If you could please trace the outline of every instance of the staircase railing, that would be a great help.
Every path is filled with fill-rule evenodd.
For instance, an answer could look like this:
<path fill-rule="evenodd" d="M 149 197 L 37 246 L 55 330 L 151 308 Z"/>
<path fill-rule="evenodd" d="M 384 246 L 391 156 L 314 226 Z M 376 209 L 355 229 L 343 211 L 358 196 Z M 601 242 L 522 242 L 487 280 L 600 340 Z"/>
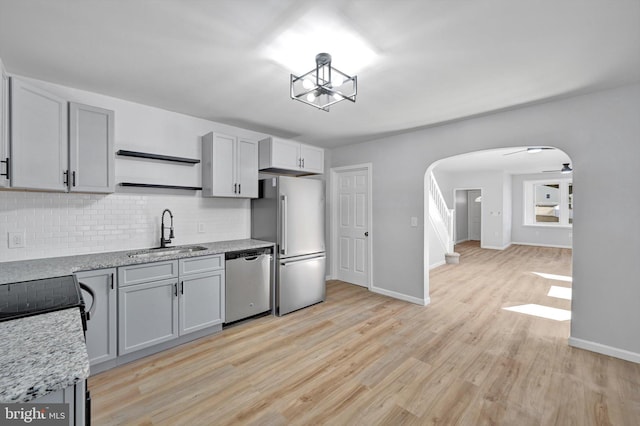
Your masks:
<path fill-rule="evenodd" d="M 446 246 L 448 252 L 454 252 L 454 210 L 448 208 L 434 175 L 430 171 L 429 182 L 429 194 L 435 211 L 438 213 L 446 231 L 446 235 L 442 236 L 447 241 L 443 242 Z"/>

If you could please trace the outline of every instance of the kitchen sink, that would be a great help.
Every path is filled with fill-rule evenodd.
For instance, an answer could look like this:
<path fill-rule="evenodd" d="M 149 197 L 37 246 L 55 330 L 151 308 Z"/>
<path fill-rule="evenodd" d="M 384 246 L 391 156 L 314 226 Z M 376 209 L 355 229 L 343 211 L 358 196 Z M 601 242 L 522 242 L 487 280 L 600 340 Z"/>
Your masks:
<path fill-rule="evenodd" d="M 202 246 L 183 246 L 179 247 L 157 248 L 135 252 L 129 253 L 128 256 L 134 258 L 154 258 L 167 256 L 179 254 L 191 253 L 200 251 L 207 250 L 207 248 Z"/>

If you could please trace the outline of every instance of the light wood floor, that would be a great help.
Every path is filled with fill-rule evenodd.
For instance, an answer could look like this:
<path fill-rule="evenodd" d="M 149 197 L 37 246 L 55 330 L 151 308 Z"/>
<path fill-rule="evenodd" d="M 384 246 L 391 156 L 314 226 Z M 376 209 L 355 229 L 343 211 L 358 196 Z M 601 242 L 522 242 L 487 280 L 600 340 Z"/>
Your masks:
<path fill-rule="evenodd" d="M 542 278 L 531 272 L 570 275 L 571 250 L 563 249 L 514 246 L 502 252 L 480 249 L 476 243 L 464 243 L 455 248 L 461 255 L 460 265 L 446 265 L 431 271 L 431 305 L 423 307 L 377 295 L 359 287 L 337 281 L 329 281 L 327 302 L 280 318 L 266 317 L 226 330 L 221 333 L 118 368 L 90 378 L 94 424 L 240 425 L 373 425 L 432 424 L 453 425 L 640 425 L 640 365 L 568 347 L 569 323 L 506 311 L 501 308 L 531 303 L 570 310 L 570 301 L 546 296 L 551 285 L 568 287 L 570 283 Z"/>

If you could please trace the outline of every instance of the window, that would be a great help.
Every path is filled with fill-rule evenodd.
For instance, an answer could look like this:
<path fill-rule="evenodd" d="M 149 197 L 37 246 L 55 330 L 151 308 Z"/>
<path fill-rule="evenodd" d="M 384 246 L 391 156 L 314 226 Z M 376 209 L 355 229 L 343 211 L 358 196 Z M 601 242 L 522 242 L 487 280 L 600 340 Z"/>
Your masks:
<path fill-rule="evenodd" d="M 549 226 L 572 226 L 573 220 L 573 186 L 570 179 L 557 179 L 545 181 L 524 181 L 524 225 Z"/>

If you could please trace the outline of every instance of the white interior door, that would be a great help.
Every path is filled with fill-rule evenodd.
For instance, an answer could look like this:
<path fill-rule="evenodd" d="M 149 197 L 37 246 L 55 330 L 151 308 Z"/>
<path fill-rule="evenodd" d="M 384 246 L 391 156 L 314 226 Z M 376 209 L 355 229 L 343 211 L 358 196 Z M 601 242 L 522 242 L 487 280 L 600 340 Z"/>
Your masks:
<path fill-rule="evenodd" d="M 468 230 L 469 240 L 476 241 L 481 241 L 481 190 L 469 190 L 467 194 L 468 196 Z"/>
<path fill-rule="evenodd" d="M 368 287 L 370 279 L 370 246 L 369 239 L 370 225 L 369 196 L 370 192 L 369 171 L 368 167 L 339 171 L 335 174 L 336 182 L 334 187 L 336 191 L 335 213 L 337 233 L 337 279 L 362 286 Z"/>

